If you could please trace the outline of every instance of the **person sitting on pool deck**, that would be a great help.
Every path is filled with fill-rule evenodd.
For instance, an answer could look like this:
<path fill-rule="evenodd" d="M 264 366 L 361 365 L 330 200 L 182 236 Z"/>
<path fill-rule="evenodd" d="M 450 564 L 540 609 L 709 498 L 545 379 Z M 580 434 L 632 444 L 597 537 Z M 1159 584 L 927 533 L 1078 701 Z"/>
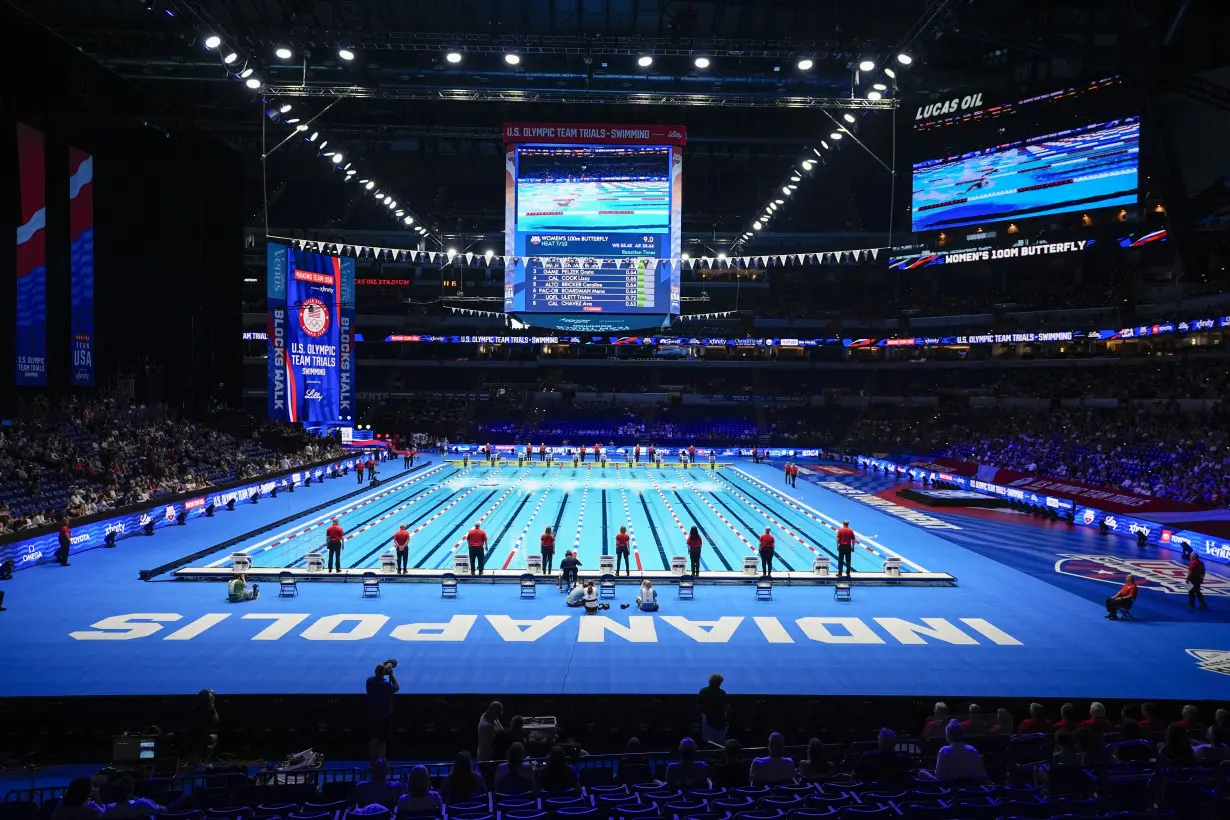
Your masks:
<path fill-rule="evenodd" d="M 258 585 L 254 584 L 251 590 L 246 589 L 246 579 L 245 575 L 241 573 L 234 576 L 228 584 L 228 602 L 241 602 L 253 600 L 257 598 L 259 594 L 259 590 Z"/>
<path fill-rule="evenodd" d="M 548 526 L 540 538 L 540 544 L 543 567 L 545 573 L 550 574 L 553 572 L 553 568 L 555 544 L 555 538 L 552 528 Z"/>
<path fill-rule="evenodd" d="M 697 526 L 693 525 L 686 541 L 693 576 L 698 576 L 700 572 L 700 560 L 702 544 L 702 540 Z"/>
<path fill-rule="evenodd" d="M 585 584 L 583 602 L 588 616 L 594 614 L 601 609 L 609 609 L 609 604 L 603 603 L 599 603 L 597 591 L 592 580 Z"/>
<path fill-rule="evenodd" d="M 563 591 L 570 589 L 577 583 L 578 568 L 581 566 L 581 562 L 576 558 L 571 550 L 568 550 L 560 564 L 560 574 L 559 589 Z"/>
<path fill-rule="evenodd" d="M 583 606 L 585 602 L 585 595 L 586 591 L 584 586 L 578 582 L 571 588 L 566 597 L 565 602 L 566 606 L 571 607 L 576 607 Z"/>
<path fill-rule="evenodd" d="M 1128 574 L 1123 585 L 1114 596 L 1106 599 L 1105 603 L 1108 614 L 1104 617 L 1113 620 L 1118 620 L 1118 611 L 1122 609 L 1130 609 L 1138 595 L 1138 589 L 1133 575 Z"/>
<path fill-rule="evenodd" d="M 657 611 L 659 607 L 657 600 L 657 593 L 650 580 L 646 579 L 642 584 L 636 602 L 640 611 L 651 612 Z"/>
<path fill-rule="evenodd" d="M 481 528 L 480 524 L 476 522 L 471 530 L 467 533 L 466 538 L 469 550 L 470 575 L 476 575 L 476 569 L 479 576 L 483 574 L 485 559 L 485 549 L 488 538 L 486 533 Z"/>

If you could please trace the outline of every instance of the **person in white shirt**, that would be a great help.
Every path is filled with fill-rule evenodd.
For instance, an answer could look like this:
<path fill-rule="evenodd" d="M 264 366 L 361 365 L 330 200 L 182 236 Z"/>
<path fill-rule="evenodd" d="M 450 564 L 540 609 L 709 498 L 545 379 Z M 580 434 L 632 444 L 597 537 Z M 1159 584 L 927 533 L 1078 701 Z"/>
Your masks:
<path fill-rule="evenodd" d="M 756 758 L 750 766 L 749 775 L 752 786 L 777 785 L 792 783 L 795 779 L 795 764 L 793 760 L 784 756 L 785 743 L 784 738 L 780 733 L 774 732 L 768 737 L 768 756 Z"/>
<path fill-rule="evenodd" d="M 591 615 L 602 609 L 609 609 L 609 604 L 599 603 L 596 589 L 593 582 L 589 581 L 586 586 L 584 592 L 583 602 L 586 614 Z"/>
<path fill-rule="evenodd" d="M 640 611 L 653 612 L 659 609 L 657 598 L 657 593 L 650 580 L 646 579 L 642 584 L 636 602 Z"/>
<path fill-rule="evenodd" d="M 986 780 L 987 776 L 981 756 L 978 750 L 964 742 L 964 731 L 959 722 L 953 719 L 947 725 L 945 734 L 948 744 L 939 750 L 933 775 L 933 779 L 940 781 L 965 780 Z"/>

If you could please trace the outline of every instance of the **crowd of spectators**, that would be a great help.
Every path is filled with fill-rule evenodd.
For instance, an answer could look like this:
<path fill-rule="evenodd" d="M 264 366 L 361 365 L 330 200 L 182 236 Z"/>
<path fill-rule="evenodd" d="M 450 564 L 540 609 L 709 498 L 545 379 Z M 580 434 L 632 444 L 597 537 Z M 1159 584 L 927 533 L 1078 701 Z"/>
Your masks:
<path fill-rule="evenodd" d="M 30 406 L 7 427 L 0 428 L 0 534 L 57 523 L 63 517 L 73 518 L 292 467 L 296 465 L 341 455 L 340 447 L 332 440 L 309 438 L 300 430 L 229 415 L 215 417 L 228 433 L 209 423 L 178 417 L 163 405 L 130 404 L 112 401 L 85 402 L 72 399 L 56 402 L 41 399 Z"/>

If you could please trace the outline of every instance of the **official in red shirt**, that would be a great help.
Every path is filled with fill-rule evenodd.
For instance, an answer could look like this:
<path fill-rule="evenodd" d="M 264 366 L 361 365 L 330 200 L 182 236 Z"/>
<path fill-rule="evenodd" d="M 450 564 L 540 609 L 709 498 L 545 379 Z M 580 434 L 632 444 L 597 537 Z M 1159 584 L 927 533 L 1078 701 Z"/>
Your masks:
<path fill-rule="evenodd" d="M 1118 611 L 1131 608 L 1138 594 L 1138 589 L 1133 575 L 1130 574 L 1126 576 L 1125 582 L 1116 595 L 1106 599 L 1107 619 L 1118 620 Z"/>
<path fill-rule="evenodd" d="M 485 549 L 488 538 L 487 534 L 481 528 L 479 523 L 475 523 L 472 529 L 467 533 L 466 538 L 469 550 L 470 568 L 470 574 L 475 575 L 477 570 L 477 575 L 482 575 L 485 567 Z"/>
<path fill-rule="evenodd" d="M 1193 552 L 1188 568 L 1186 580 L 1190 585 L 1189 594 L 1189 607 L 1194 608 L 1195 602 L 1199 599 L 1201 610 L 1208 609 L 1201 589 L 1205 576 L 1205 566 L 1199 555 Z"/>
<path fill-rule="evenodd" d="M 344 533 L 336 517 L 326 531 L 326 543 L 328 555 L 328 571 L 341 572 L 341 552 L 343 548 Z"/>
<path fill-rule="evenodd" d="M 694 577 L 699 576 L 701 567 L 700 556 L 701 558 L 702 539 L 697 526 L 692 526 L 686 542 L 691 566 L 691 571 Z"/>
<path fill-rule="evenodd" d="M 393 540 L 395 547 L 398 574 L 406 574 L 408 567 L 408 546 L 410 539 L 410 535 L 405 524 L 402 524 L 397 532 L 393 535 Z"/>
<path fill-rule="evenodd" d="M 361 484 L 363 479 L 363 475 L 366 468 L 364 461 L 360 459 L 356 463 L 355 467 L 357 478 L 357 483 Z"/>
<path fill-rule="evenodd" d="M 541 443 L 539 447 L 539 452 L 540 460 L 545 462 L 546 454 L 546 448 L 545 443 Z"/>
<path fill-rule="evenodd" d="M 848 521 L 843 521 L 842 526 L 837 530 L 836 537 L 838 549 L 838 562 L 837 575 L 841 577 L 843 564 L 848 578 L 852 575 L 852 563 L 853 545 L 857 539 L 855 533 L 850 527 Z"/>
<path fill-rule="evenodd" d="M 791 466 L 789 462 L 785 463 L 783 468 L 785 484 L 789 486 L 790 482 L 790 478 Z"/>
<path fill-rule="evenodd" d="M 618 576 L 620 563 L 623 563 L 629 577 L 631 576 L 630 567 L 630 537 L 626 530 L 626 526 L 621 526 L 619 533 L 615 536 L 616 550 L 615 574 Z"/>
<path fill-rule="evenodd" d="M 640 464 L 639 462 L 641 451 L 639 444 L 634 446 L 634 463 Z"/>
<path fill-rule="evenodd" d="M 60 525 L 58 533 L 58 546 L 54 554 L 55 560 L 62 566 L 69 567 L 69 555 L 71 544 L 71 530 L 69 526 L 67 517 L 60 518 Z"/>
<path fill-rule="evenodd" d="M 771 575 L 775 548 L 775 538 L 771 533 L 771 529 L 767 527 L 759 539 L 759 551 L 762 567 L 762 573 L 766 575 Z"/>
<path fill-rule="evenodd" d="M 690 445 L 688 449 L 689 459 L 689 463 L 695 463 L 696 449 L 694 445 Z"/>
<path fill-rule="evenodd" d="M 799 470 L 798 466 L 792 463 L 790 466 L 790 482 L 792 487 L 797 487 L 797 478 Z"/>
<path fill-rule="evenodd" d="M 552 574 L 555 545 L 555 536 L 551 527 L 548 526 L 540 538 L 540 546 L 543 563 L 543 568 L 546 574 Z"/>

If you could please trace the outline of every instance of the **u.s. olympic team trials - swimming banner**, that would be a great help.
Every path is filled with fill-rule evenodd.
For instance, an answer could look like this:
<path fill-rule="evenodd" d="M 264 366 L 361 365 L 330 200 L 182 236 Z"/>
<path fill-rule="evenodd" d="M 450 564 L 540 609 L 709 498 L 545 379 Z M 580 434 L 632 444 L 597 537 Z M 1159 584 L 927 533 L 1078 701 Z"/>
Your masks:
<path fill-rule="evenodd" d="M 73 386 L 88 387 L 94 385 L 93 351 L 94 347 L 94 253 L 92 183 L 93 155 L 69 146 L 69 209 L 71 265 L 70 274 L 70 343 L 71 355 L 70 382 Z"/>
<path fill-rule="evenodd" d="M 352 420 L 354 404 L 353 324 L 355 259 L 308 252 L 270 243 L 267 250 L 268 342 L 268 414 L 271 419 L 320 427 L 339 426 Z"/>
<path fill-rule="evenodd" d="M 46 226 L 45 139 L 42 132 L 20 123 L 16 127 L 20 200 L 20 218 L 16 232 L 16 325 L 15 374 L 17 386 L 46 386 Z"/>

